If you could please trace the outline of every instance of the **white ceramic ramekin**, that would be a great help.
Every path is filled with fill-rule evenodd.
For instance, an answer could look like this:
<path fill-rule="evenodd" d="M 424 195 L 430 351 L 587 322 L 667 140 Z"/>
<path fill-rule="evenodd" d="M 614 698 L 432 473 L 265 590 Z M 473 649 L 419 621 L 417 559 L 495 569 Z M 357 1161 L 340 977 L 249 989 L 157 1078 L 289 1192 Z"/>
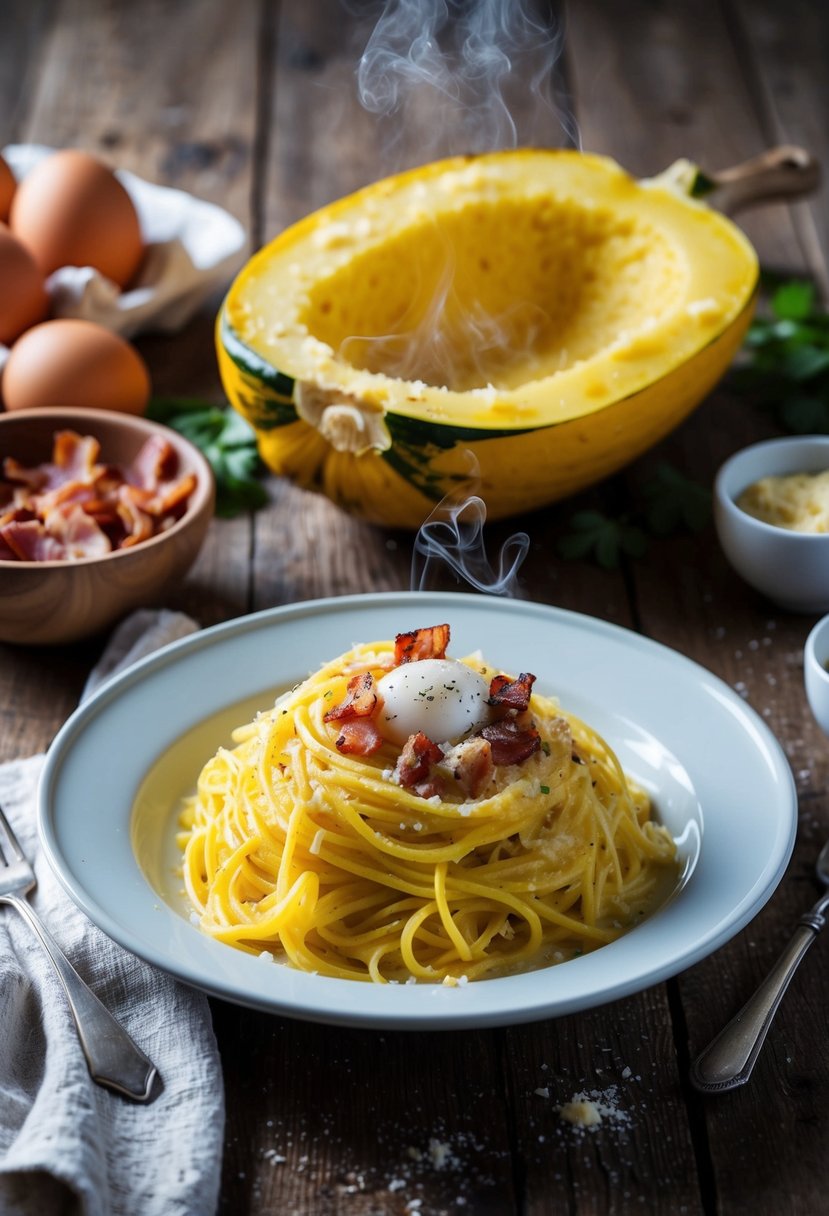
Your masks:
<path fill-rule="evenodd" d="M 829 612 L 829 534 L 806 534 L 764 523 L 739 508 L 735 502 L 747 487 L 763 477 L 829 470 L 829 436 L 813 435 L 774 439 L 762 442 L 738 451 L 723 464 L 716 477 L 714 487 L 714 520 L 719 540 L 730 563 L 746 582 L 785 609 L 806 613 Z"/>

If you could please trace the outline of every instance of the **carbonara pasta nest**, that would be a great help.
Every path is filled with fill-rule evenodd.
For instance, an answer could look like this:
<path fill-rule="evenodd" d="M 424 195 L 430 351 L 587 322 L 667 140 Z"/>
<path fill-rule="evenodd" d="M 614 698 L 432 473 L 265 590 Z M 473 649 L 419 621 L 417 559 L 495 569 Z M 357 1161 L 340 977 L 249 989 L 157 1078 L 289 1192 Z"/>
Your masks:
<path fill-rule="evenodd" d="M 533 676 L 506 677 L 478 658 L 445 659 L 448 625 L 443 636 L 422 629 L 388 642 L 359 645 L 326 665 L 233 735 L 233 747 L 221 748 L 206 764 L 181 816 L 184 886 L 201 929 L 216 940 L 322 975 L 379 982 L 463 983 L 561 962 L 610 942 L 638 923 L 676 878 L 676 849 L 668 832 L 653 820 L 648 795 L 626 776 L 612 750 L 591 728 L 549 698 L 531 692 Z M 442 728 L 454 712 L 457 738 L 432 738 L 427 729 L 432 721 Z M 409 652 L 401 639 L 417 639 Z"/>

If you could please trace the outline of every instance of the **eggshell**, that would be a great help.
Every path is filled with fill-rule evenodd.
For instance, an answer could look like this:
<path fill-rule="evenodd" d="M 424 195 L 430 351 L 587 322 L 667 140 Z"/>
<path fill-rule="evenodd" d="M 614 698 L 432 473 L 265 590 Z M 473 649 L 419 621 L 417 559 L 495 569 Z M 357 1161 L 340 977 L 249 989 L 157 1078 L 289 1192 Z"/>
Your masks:
<path fill-rule="evenodd" d="M 28 251 L 12 234 L 4 224 L 0 223 L 0 344 L 9 345 L 27 329 L 41 321 L 47 316 L 49 304 L 43 276 Z"/>
<path fill-rule="evenodd" d="M 123 288 L 131 281 L 139 267 L 144 252 L 137 213 L 128 193 L 109 167 L 90 154 L 73 148 L 53 153 L 37 164 L 17 187 L 11 206 L 10 225 L 13 232 L 28 248 L 46 277 L 61 266 L 91 266 Z"/>
<path fill-rule="evenodd" d="M 15 177 L 7 162 L 0 155 L 0 221 L 4 222 L 8 220 L 12 201 L 17 185 Z"/>
<path fill-rule="evenodd" d="M 149 397 L 150 379 L 146 366 L 137 351 L 121 337 L 92 322 L 73 319 L 45 321 L 26 331 L 12 348 L 3 373 L 2 392 L 7 410 L 86 407 L 135 414 L 143 413 Z"/>

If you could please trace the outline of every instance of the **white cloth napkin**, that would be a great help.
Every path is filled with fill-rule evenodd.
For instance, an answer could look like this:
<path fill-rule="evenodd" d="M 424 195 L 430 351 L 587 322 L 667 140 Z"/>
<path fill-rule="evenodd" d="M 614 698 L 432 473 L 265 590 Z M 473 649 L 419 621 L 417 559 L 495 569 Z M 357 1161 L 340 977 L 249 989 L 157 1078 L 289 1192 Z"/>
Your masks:
<path fill-rule="evenodd" d="M 46 281 L 52 316 L 92 320 L 128 338 L 146 330 L 172 332 L 184 325 L 215 288 L 228 280 L 240 265 L 246 241 L 245 229 L 233 216 L 217 206 L 181 191 L 152 184 L 126 171 L 115 172 L 130 195 L 137 210 L 146 252 L 136 281 L 123 293 L 113 282 L 90 267 L 60 267 Z M 1 152 L 18 181 L 52 149 L 39 145 L 8 145 Z M 0 369 L 8 355 L 8 349 L 0 344 Z"/>
<path fill-rule="evenodd" d="M 0 905 L 0 1211 L 5 1216 L 211 1216 L 218 1202 L 224 1123 L 224 1097 L 220 1064 L 206 998 L 129 954 L 92 925 L 67 897 L 40 851 L 35 824 L 36 788 L 44 757 L 36 756 L 0 766 L 0 802 L 36 872 L 38 884 L 31 901 L 73 964 L 159 1069 L 164 1088 L 150 1105 L 136 1105 L 91 1082 L 62 989 L 41 946 L 18 912 Z M 180 613 L 141 611 L 121 624 L 88 684 L 85 695 L 115 671 L 170 640 L 197 629 L 195 623 Z"/>

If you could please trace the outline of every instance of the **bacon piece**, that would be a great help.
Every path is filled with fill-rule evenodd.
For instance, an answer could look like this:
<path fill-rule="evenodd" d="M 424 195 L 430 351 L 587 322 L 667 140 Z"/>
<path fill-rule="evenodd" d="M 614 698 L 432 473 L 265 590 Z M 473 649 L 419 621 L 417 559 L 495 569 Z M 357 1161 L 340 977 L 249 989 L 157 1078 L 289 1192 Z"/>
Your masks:
<path fill-rule="evenodd" d="M 345 699 L 327 711 L 323 717 L 326 722 L 368 717 L 373 713 L 378 703 L 378 695 L 376 691 L 373 677 L 370 671 L 353 676 L 348 682 L 346 695 Z"/>
<path fill-rule="evenodd" d="M 15 525 L 2 544 L 2 560 L 61 560 L 99 556 L 114 549 L 137 544 L 171 527 L 183 515 L 187 500 L 197 486 L 193 473 L 176 478 L 178 457 L 169 440 L 157 435 L 147 440 L 130 468 L 98 463 L 100 447 L 97 439 L 67 430 L 54 433 L 52 460 L 30 469 L 9 456 L 2 461 L 4 481 L 0 481 L 0 530 Z M 38 524 L 20 531 L 22 524 Z"/>
<path fill-rule="evenodd" d="M 436 796 L 441 798 L 445 797 L 446 789 L 445 782 L 439 773 L 433 773 L 429 779 L 420 783 L 413 787 L 415 793 L 422 798 L 427 799 Z"/>
<path fill-rule="evenodd" d="M 384 741 L 372 719 L 364 717 L 341 721 L 340 726 L 340 733 L 336 741 L 336 747 L 343 754 L 352 754 L 366 756 L 374 754 L 382 747 Z"/>
<path fill-rule="evenodd" d="M 157 491 L 163 482 L 174 476 L 177 463 L 175 450 L 166 438 L 154 435 L 147 439 L 129 467 L 128 476 L 131 484 L 143 489 Z"/>
<path fill-rule="evenodd" d="M 470 737 L 453 747 L 444 757 L 444 764 L 452 773 L 467 796 L 473 798 L 478 798 L 494 775 L 494 765 L 491 742 L 479 735 Z"/>
<path fill-rule="evenodd" d="M 141 507 L 131 492 L 133 488 L 129 486 L 122 486 L 118 493 L 118 501 L 115 509 L 124 529 L 124 536 L 120 543 L 119 548 L 128 548 L 148 539 L 153 535 L 154 527 L 152 519 Z"/>
<path fill-rule="evenodd" d="M 8 482 L 28 487 L 34 490 L 38 490 L 46 486 L 49 475 L 47 465 L 42 465 L 31 468 L 24 466 L 13 457 L 5 457 L 3 463 L 3 475 Z"/>
<path fill-rule="evenodd" d="M 6 457 L 3 462 L 4 477 L 9 481 L 36 491 L 48 492 L 71 482 L 91 484 L 100 471 L 96 461 L 100 450 L 98 441 L 90 436 L 83 437 L 72 431 L 55 432 L 53 443 L 53 463 L 45 462 L 31 468 L 26 467 L 12 457 Z"/>
<path fill-rule="evenodd" d="M 64 480 L 79 480 L 87 482 L 93 480 L 96 473 L 96 462 L 101 449 L 97 439 L 92 436 L 81 436 L 69 430 L 55 433 L 53 445 L 53 461 L 55 466 L 65 474 Z"/>
<path fill-rule="evenodd" d="M 65 558 L 74 559 L 104 556 L 111 551 L 111 543 L 105 534 L 80 505 L 72 504 L 67 507 L 50 512 L 44 520 L 45 528 L 52 537 L 63 545 Z"/>
<path fill-rule="evenodd" d="M 493 762 L 497 765 L 511 765 L 521 763 L 540 748 L 540 735 L 534 726 L 523 727 L 511 718 L 485 726 L 479 734 L 491 744 Z"/>
<path fill-rule="evenodd" d="M 491 706 L 513 709 L 522 712 L 528 710 L 532 686 L 537 678 L 531 673 L 521 673 L 516 680 L 511 680 L 507 675 L 496 675 L 491 682 L 488 703 Z"/>
<path fill-rule="evenodd" d="M 43 561 L 64 560 L 66 555 L 64 546 L 49 534 L 43 524 L 37 520 L 19 522 L 14 520 L 0 529 L 0 537 L 20 561 Z"/>
<path fill-rule="evenodd" d="M 398 666 L 409 662 L 433 658 L 444 659 L 450 636 L 450 628 L 448 623 L 436 626 L 423 628 L 411 632 L 398 634 L 395 640 L 395 665 Z"/>
<path fill-rule="evenodd" d="M 429 780 L 432 766 L 443 760 L 444 754 L 439 746 L 431 741 L 422 731 L 409 736 L 397 761 L 394 774 L 402 787 L 407 788 L 416 787 Z"/>
<path fill-rule="evenodd" d="M 23 522 L 37 518 L 34 512 L 23 506 L 18 506 L 14 504 L 10 504 L 7 508 L 0 513 L 0 528 L 12 522 Z"/>
<path fill-rule="evenodd" d="M 176 481 L 165 483 L 147 506 L 149 513 L 160 516 L 177 513 L 185 503 L 196 487 L 196 477 L 192 473 L 184 476 Z"/>

